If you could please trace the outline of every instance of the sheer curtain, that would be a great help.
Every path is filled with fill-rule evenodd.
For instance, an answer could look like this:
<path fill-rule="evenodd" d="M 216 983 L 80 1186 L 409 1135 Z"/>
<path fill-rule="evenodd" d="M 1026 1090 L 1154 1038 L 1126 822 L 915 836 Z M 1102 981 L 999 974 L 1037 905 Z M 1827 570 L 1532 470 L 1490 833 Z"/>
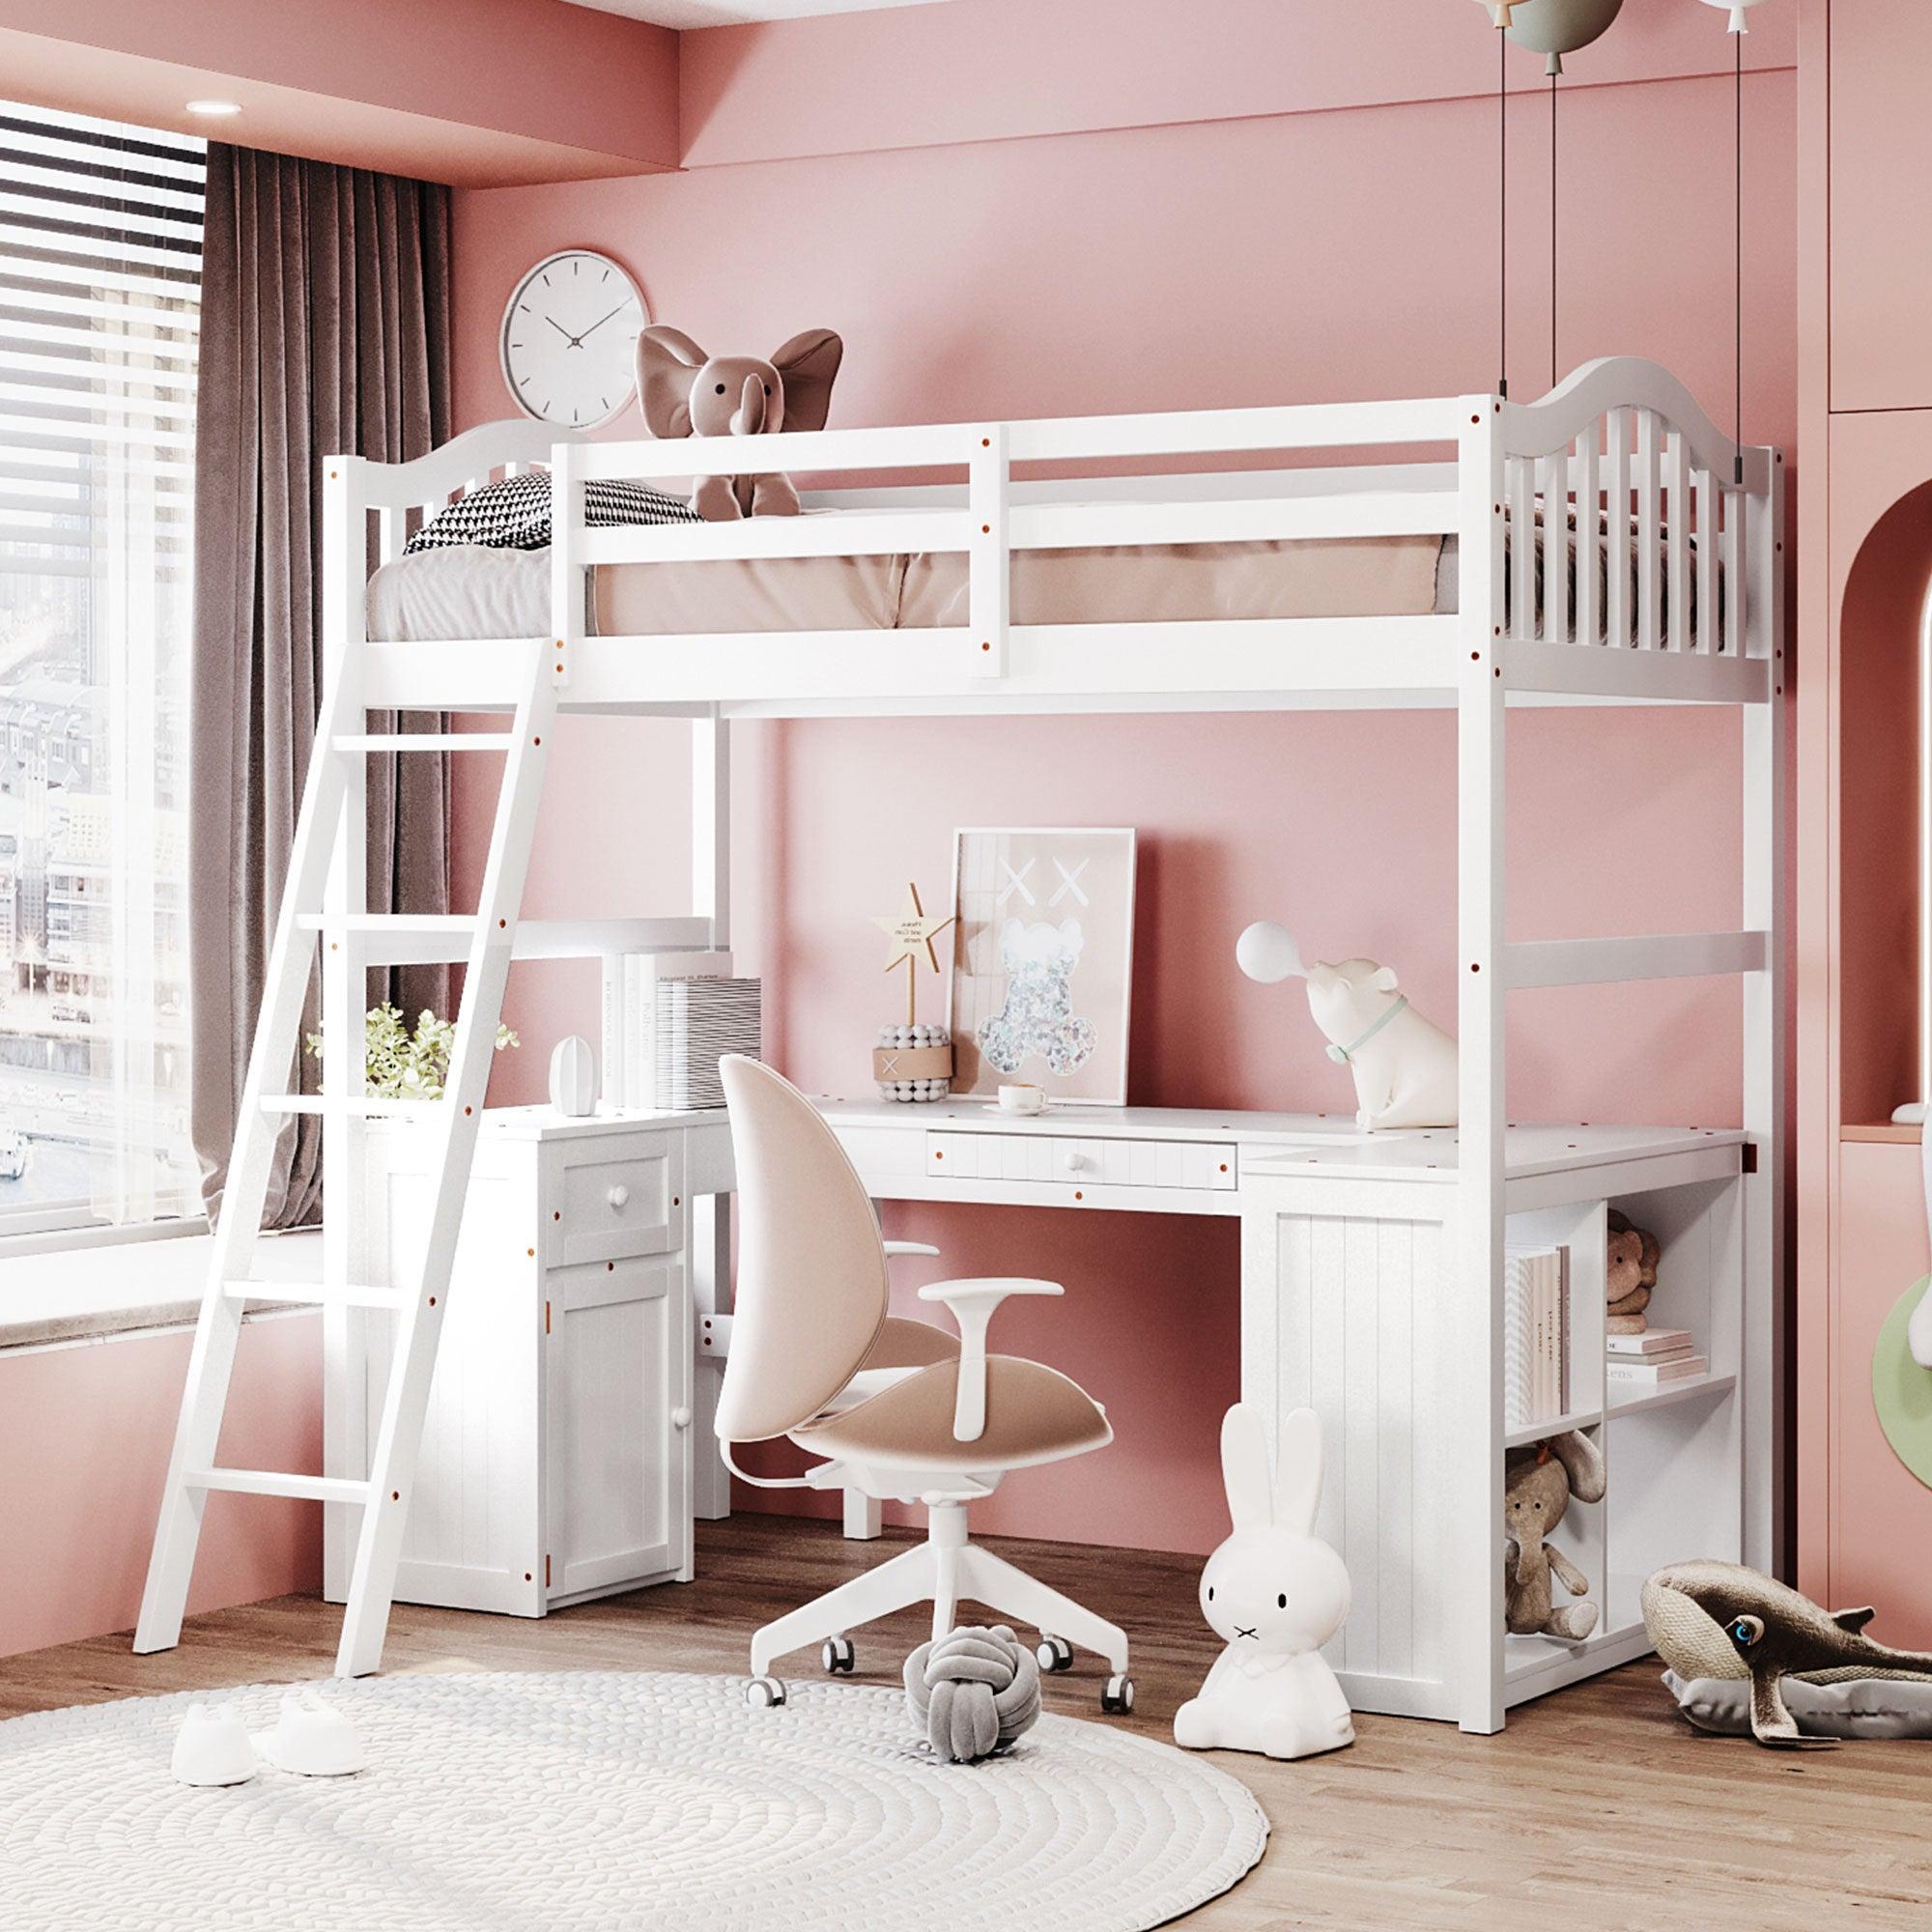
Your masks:
<path fill-rule="evenodd" d="M 341 451 L 393 462 L 421 455 L 449 436 L 449 255 L 446 187 L 218 144 L 209 145 L 200 397 L 197 421 L 190 960 L 193 1018 L 193 1130 L 210 1214 L 216 1212 L 313 733 L 321 683 L 321 457 Z M 440 754 L 370 759 L 370 908 L 440 913 L 448 907 L 448 770 Z M 285 1125 L 264 1221 L 287 1227 L 315 1219 L 321 1204 L 319 1122 L 298 1115 Z M 447 969 L 408 968 L 371 992 L 447 1013 Z M 436 728 L 434 717 L 410 717 L 403 727 Z"/>

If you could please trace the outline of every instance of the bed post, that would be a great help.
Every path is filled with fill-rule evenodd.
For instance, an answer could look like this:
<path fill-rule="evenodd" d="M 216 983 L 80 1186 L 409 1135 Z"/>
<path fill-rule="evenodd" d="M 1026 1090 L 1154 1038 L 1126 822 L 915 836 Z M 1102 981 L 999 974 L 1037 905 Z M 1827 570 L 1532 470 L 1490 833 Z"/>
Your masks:
<path fill-rule="evenodd" d="M 1785 1414 L 1782 1314 L 1785 1298 L 1782 1181 L 1784 1144 L 1784 772 L 1785 700 L 1783 453 L 1771 451 L 1765 492 L 1747 500 L 1747 595 L 1746 644 L 1747 655 L 1769 661 L 1769 698 L 1743 706 L 1743 926 L 1766 932 L 1764 967 L 1743 976 L 1743 1123 L 1756 1166 L 1744 1180 L 1745 1225 L 1743 1552 L 1747 1564 L 1788 1577 L 1792 1556 L 1786 1527 L 1787 1472 L 1781 1463 Z"/>
<path fill-rule="evenodd" d="M 323 459 L 324 532 L 323 612 L 325 676 L 359 686 L 365 675 L 368 506 L 365 464 L 358 456 L 330 456 Z M 369 1282 L 363 1208 L 367 1128 L 362 1118 L 332 1111 L 322 1118 L 324 1185 L 323 1281 Z M 364 1356 L 367 1311 L 332 1302 L 324 1307 L 325 1473 L 333 1477 L 367 1478 L 369 1451 L 366 1389 L 349 1368 Z M 359 942 L 346 930 L 323 949 L 321 980 L 322 1090 L 330 1095 L 364 1092 L 363 1020 L 368 979 Z M 367 911 L 367 760 L 347 760 L 341 824 L 328 872 L 325 908 L 330 919 Z M 343 1504 L 324 1508 L 324 1566 L 327 1595 L 346 1597 L 357 1521 Z M 353 692 L 346 716 L 352 732 L 366 731 L 366 714 Z M 310 749 L 311 759 L 327 755 L 328 747 L 318 739 Z M 327 692 L 317 696 L 326 713 Z M 291 1091 L 301 1086 L 298 1067 Z"/>
<path fill-rule="evenodd" d="M 1498 1525 L 1502 1478 L 1501 1346 L 1498 1296 L 1503 1235 L 1504 1132 L 1506 1110 L 1503 983 L 1505 685 L 1501 672 L 1504 594 L 1502 404 L 1492 396 L 1466 397 L 1459 444 L 1461 589 L 1458 656 L 1459 1159 L 1451 1328 L 1458 1339 L 1449 1444 L 1454 1472 L 1448 1548 L 1452 1574 L 1454 1687 L 1461 1728 L 1490 1734 L 1503 1725 L 1501 1544 Z M 1530 540 L 1526 526 L 1516 535 L 1520 548 Z"/>
<path fill-rule="evenodd" d="M 730 950 L 730 782 L 728 724 L 715 708 L 694 722 L 692 736 L 692 898 L 694 914 L 709 922 L 709 948 L 719 952 Z M 724 1364 L 721 1356 L 695 1352 L 693 1370 L 691 1483 L 693 1511 L 698 1519 L 716 1520 L 730 1515 L 730 1484 L 712 1425 Z M 690 1283 L 698 1332 L 702 1317 L 729 1311 L 730 1299 L 731 1195 L 695 1193 L 691 1199 L 689 1235 Z"/>

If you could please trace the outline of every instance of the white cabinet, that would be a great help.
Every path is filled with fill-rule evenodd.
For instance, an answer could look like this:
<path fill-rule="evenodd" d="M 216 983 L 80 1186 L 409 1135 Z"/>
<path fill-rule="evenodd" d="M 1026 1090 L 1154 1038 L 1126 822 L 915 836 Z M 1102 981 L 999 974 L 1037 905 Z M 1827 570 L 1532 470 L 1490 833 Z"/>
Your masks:
<path fill-rule="evenodd" d="M 396 1593 L 399 1600 L 539 1617 L 553 1605 L 691 1575 L 694 1335 L 686 1256 L 689 1210 L 682 1128 L 642 1118 L 566 1121 L 540 1109 L 486 1115 L 459 1242 Z M 360 1474 L 382 1415 L 394 1318 L 376 1311 L 331 1316 L 326 1457 L 331 1472 Z M 412 1123 L 381 1122 L 369 1129 L 371 1281 L 400 1280 L 418 1255 L 428 1213 L 430 1132 Z M 355 1525 L 353 1512 L 332 1508 L 326 1551 L 326 1594 L 344 1596 Z"/>

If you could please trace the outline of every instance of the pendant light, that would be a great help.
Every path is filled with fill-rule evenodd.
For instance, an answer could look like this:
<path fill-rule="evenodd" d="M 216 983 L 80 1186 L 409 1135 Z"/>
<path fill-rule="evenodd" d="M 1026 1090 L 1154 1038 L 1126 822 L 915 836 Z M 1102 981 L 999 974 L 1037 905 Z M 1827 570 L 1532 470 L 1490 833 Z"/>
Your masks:
<path fill-rule="evenodd" d="M 1498 22 L 1512 41 L 1547 55 L 1546 72 L 1553 77 L 1563 73 L 1562 56 L 1591 43 L 1606 32 L 1620 12 L 1622 0 L 1512 0 L 1509 22 Z"/>
<path fill-rule="evenodd" d="M 1734 440 L 1739 447 L 1734 460 L 1734 483 L 1743 487 L 1742 371 L 1742 204 L 1743 186 L 1742 89 L 1743 60 L 1742 36 L 1748 32 L 1747 10 L 1761 0 L 1704 0 L 1704 4 L 1724 9 L 1727 14 L 1726 29 L 1733 39 L 1734 58 Z"/>
<path fill-rule="evenodd" d="M 1740 35 L 1749 31 L 1747 15 L 1750 7 L 1761 4 L 1761 0 L 1703 0 L 1704 4 L 1724 10 L 1727 14 L 1726 30 L 1733 35 Z"/>

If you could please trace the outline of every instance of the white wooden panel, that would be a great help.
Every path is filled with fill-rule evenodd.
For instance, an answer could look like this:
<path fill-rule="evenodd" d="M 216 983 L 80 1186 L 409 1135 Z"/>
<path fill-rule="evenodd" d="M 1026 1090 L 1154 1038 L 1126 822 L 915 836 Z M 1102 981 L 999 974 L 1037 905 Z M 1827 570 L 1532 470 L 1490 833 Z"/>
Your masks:
<path fill-rule="evenodd" d="M 1631 562 L 1631 422 L 1629 410 L 1612 409 L 1606 416 L 1606 488 L 1605 541 L 1607 547 L 1606 635 L 1608 645 L 1620 651 L 1633 643 Z"/>
<path fill-rule="evenodd" d="M 1661 423 L 1651 411 L 1639 411 L 1636 415 L 1635 528 L 1637 593 L 1638 600 L 1636 640 L 1639 649 L 1652 650 L 1659 648 L 1661 618 L 1660 589 L 1661 456 Z"/>
<path fill-rule="evenodd" d="M 923 1135 L 925 1174 L 934 1179 L 1021 1184 L 1091 1183 L 1170 1191 L 1234 1191 L 1238 1181 L 1236 1149 L 1234 1143 L 976 1131 L 927 1130 Z M 867 1147 L 875 1149 L 869 1172 L 884 1173 L 882 1141 L 901 1138 L 878 1129 Z M 840 1135 L 850 1148 L 855 1130 L 844 1129 Z M 915 1132 L 902 1137 L 917 1146 L 921 1137 Z"/>
<path fill-rule="evenodd" d="M 1435 1430 L 1447 1406 L 1440 1380 L 1446 1371 L 1438 1308 L 1442 1222 L 1303 1210 L 1283 1206 L 1252 1217 L 1267 1226 L 1244 1231 L 1244 1315 L 1243 1395 L 1249 1401 L 1270 1401 L 1278 1414 L 1304 1405 L 1315 1408 L 1322 1423 L 1326 1469 L 1317 1532 L 1343 1555 L 1350 1574 L 1353 1607 L 1346 1627 L 1323 1654 L 1349 1676 L 1360 1709 L 1414 1709 L 1415 1681 L 1441 1682 L 1447 1658 L 1443 1519 L 1448 1492 L 1441 1477 L 1442 1440 Z M 1255 1340 L 1266 1335 L 1269 1360 L 1254 1359 Z M 1294 1182 L 1266 1194 L 1285 1202 Z"/>
<path fill-rule="evenodd" d="M 1676 651 L 1690 649 L 1689 540 L 1692 513 L 1683 433 L 1673 428 L 1665 439 L 1665 476 L 1668 492 L 1665 554 L 1667 614 L 1665 632 L 1668 647 Z"/>
<path fill-rule="evenodd" d="M 1512 459 L 1506 466 L 1509 512 L 1510 611 L 1509 636 L 1526 641 L 1536 639 L 1534 582 L 1533 466 L 1525 459 Z"/>
<path fill-rule="evenodd" d="M 1599 450 L 1601 426 L 1594 420 L 1585 426 L 1578 438 L 1576 471 L 1577 540 L 1577 550 L 1575 641 L 1591 645 L 1600 643 L 1603 619 L 1603 602 L 1600 584 L 1603 553 L 1602 548 Z"/>
<path fill-rule="evenodd" d="M 1698 469 L 1694 475 L 1695 529 L 1695 569 L 1694 573 L 1696 614 L 1693 647 L 1703 654 L 1719 648 L 1720 638 L 1718 586 L 1720 546 L 1719 490 L 1710 469 Z"/>
<path fill-rule="evenodd" d="M 672 1411 L 689 1407 L 690 1348 L 688 1303 L 680 1261 L 665 1257 L 552 1272 L 545 1284 L 551 1321 L 546 1343 L 546 1551 L 550 1560 L 548 1593 L 554 1599 L 675 1570 L 682 1563 L 687 1529 L 683 1462 L 690 1431 L 671 1426 Z"/>
<path fill-rule="evenodd" d="M 1568 465 L 1566 452 L 1539 458 L 1536 468 L 1538 493 L 1542 501 L 1538 550 L 1542 573 L 1542 619 L 1539 634 L 1548 641 L 1566 641 L 1570 639 L 1568 494 Z"/>
<path fill-rule="evenodd" d="M 1724 523 L 1722 542 L 1722 564 L 1724 583 L 1723 651 L 1742 660 L 1747 654 L 1747 619 L 1749 607 L 1750 582 L 1747 573 L 1747 497 L 1733 491 L 1724 493 Z"/>

